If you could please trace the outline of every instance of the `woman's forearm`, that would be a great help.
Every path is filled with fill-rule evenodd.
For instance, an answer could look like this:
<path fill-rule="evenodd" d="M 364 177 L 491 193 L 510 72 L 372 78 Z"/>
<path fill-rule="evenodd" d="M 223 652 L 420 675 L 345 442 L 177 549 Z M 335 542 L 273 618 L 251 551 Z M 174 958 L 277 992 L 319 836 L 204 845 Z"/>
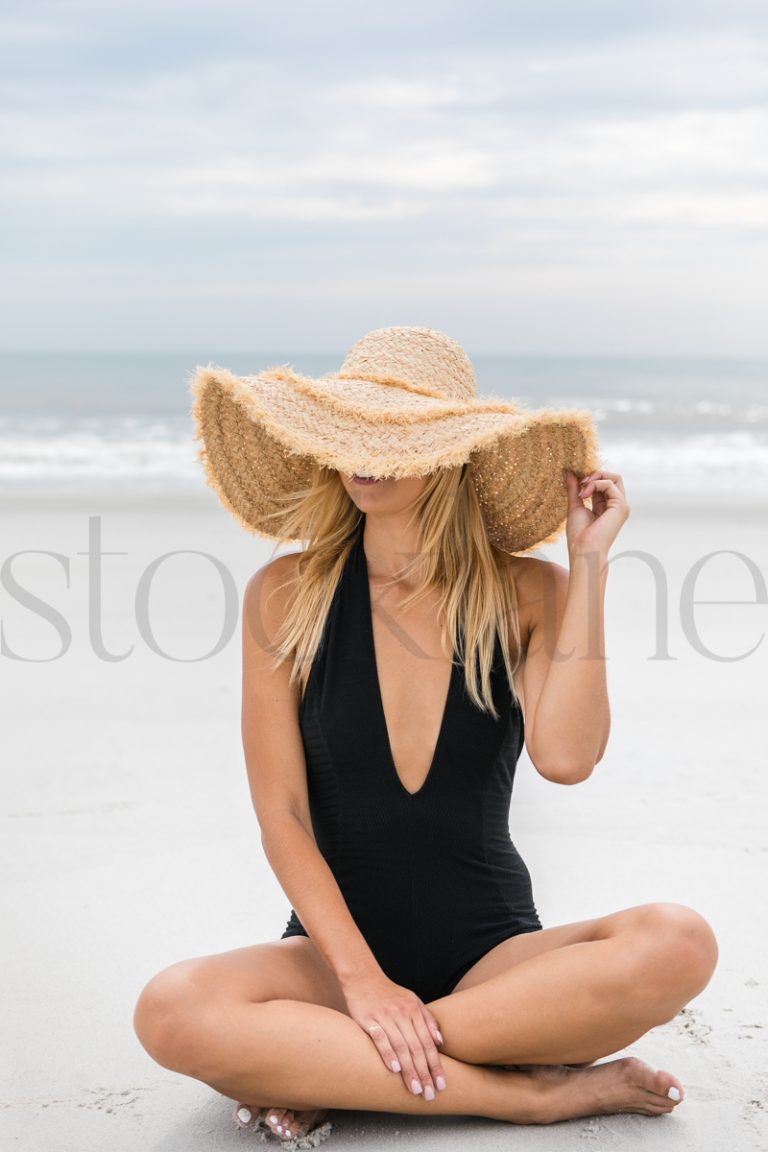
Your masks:
<path fill-rule="evenodd" d="M 608 569 L 607 556 L 597 552 L 571 554 L 568 593 L 555 647 L 536 709 L 536 728 L 547 733 L 547 756 L 562 782 L 574 783 L 588 776 L 602 753 L 610 727 L 610 714 L 606 679 L 604 617 L 605 595 Z"/>
<path fill-rule="evenodd" d="M 260 821 L 264 851 L 277 878 L 303 925 L 329 968 L 336 976 L 343 987 L 360 977 L 380 971 L 379 965 L 352 917 L 333 874 L 318 848 L 313 835 L 297 815 L 285 810 Z"/>

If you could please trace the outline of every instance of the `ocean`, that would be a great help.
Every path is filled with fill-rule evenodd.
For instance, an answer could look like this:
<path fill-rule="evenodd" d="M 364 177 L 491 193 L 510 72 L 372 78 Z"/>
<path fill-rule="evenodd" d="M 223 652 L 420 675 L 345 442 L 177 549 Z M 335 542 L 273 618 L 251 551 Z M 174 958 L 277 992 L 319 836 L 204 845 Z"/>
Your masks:
<path fill-rule="evenodd" d="M 214 363 L 246 376 L 273 364 L 290 363 L 298 372 L 317 375 L 337 369 L 344 354 L 290 357 L 271 353 L 0 353 L 0 483 L 7 493 L 31 489 L 84 490 L 95 484 L 139 487 L 154 490 L 200 489 L 205 484 L 193 439 L 188 378 L 195 365 Z M 479 395 L 488 392 L 528 407 L 565 406 L 591 409 L 597 423 L 603 467 L 622 474 L 629 493 L 647 491 L 681 495 L 724 486 L 762 498 L 768 495 L 768 358 L 657 358 L 474 357 Z"/>

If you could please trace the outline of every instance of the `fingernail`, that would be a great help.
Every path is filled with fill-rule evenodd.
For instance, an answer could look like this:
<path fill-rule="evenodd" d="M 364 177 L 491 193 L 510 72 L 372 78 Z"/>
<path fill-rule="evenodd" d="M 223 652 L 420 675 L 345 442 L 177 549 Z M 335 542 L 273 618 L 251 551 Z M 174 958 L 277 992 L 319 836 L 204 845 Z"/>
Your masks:
<path fill-rule="evenodd" d="M 292 1134 L 292 1133 L 290 1129 L 286 1128 L 285 1131 L 285 1135 L 290 1138 Z"/>
<path fill-rule="evenodd" d="M 441 1046 L 444 1042 L 444 1040 L 442 1035 L 439 1029 L 436 1029 L 436 1033 L 437 1043 Z"/>
<path fill-rule="evenodd" d="M 438 1090 L 444 1090 L 446 1087 L 446 1083 L 445 1079 L 442 1075 L 438 1075 L 436 1079 L 436 1083 Z"/>
<path fill-rule="evenodd" d="M 399 1073 L 401 1070 L 401 1065 L 396 1059 L 391 1062 L 391 1067 L 394 1073 Z"/>
<path fill-rule="evenodd" d="M 420 1094 L 423 1092 L 423 1088 L 421 1084 L 418 1080 L 414 1079 L 411 1083 L 411 1089 L 414 1094 Z"/>
<path fill-rule="evenodd" d="M 277 1119 L 276 1115 L 271 1115 L 269 1118 L 269 1122 L 273 1124 L 277 1124 Z"/>
<path fill-rule="evenodd" d="M 427 1085 L 424 1089 L 424 1096 L 427 1101 L 433 1101 L 435 1098 L 435 1094 L 434 1090 L 431 1085 Z"/>
<path fill-rule="evenodd" d="M 247 1107 L 243 1107 L 237 1110 L 237 1118 L 244 1124 L 249 1124 L 252 1118 L 252 1113 Z"/>
<path fill-rule="evenodd" d="M 278 1124 L 277 1129 L 278 1133 L 282 1134 L 283 1130 L 282 1126 Z"/>
<path fill-rule="evenodd" d="M 668 1091 L 667 1096 L 674 1101 L 680 1101 L 681 1097 L 680 1091 L 675 1086 L 671 1086 Z"/>

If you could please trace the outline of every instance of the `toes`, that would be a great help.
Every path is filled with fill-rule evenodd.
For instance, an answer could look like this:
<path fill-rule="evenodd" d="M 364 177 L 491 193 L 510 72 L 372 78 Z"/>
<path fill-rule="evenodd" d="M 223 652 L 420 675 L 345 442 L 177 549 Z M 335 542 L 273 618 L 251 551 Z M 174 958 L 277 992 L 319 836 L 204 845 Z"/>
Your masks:
<path fill-rule="evenodd" d="M 281 1138 L 285 1136 L 286 1127 L 290 1128 L 290 1123 L 293 1119 L 293 1115 L 288 1110 L 279 1108 L 272 1108 L 267 1110 L 266 1118 L 266 1122 L 275 1135 Z"/>
<path fill-rule="evenodd" d="M 253 1126 L 257 1122 L 258 1116 L 258 1110 L 246 1104 L 236 1102 L 234 1106 L 232 1115 L 235 1122 L 239 1128 L 245 1128 Z"/>
<path fill-rule="evenodd" d="M 623 1065 L 622 1071 L 625 1084 L 639 1087 L 647 1091 L 652 1102 L 657 1105 L 662 1105 L 669 1110 L 683 1099 L 684 1093 L 682 1085 L 678 1078 L 668 1071 L 661 1070 L 657 1071 L 635 1057 L 628 1057 Z"/>
<path fill-rule="evenodd" d="M 654 1074 L 653 1080 L 653 1084 L 649 1085 L 651 1091 L 661 1096 L 673 1106 L 682 1101 L 684 1097 L 684 1093 L 682 1085 L 678 1078 L 669 1072 L 660 1070 Z"/>
<path fill-rule="evenodd" d="M 674 1110 L 674 1105 L 671 1101 L 666 1104 L 657 1104 L 652 1100 L 644 1107 L 644 1113 L 647 1115 L 664 1115 L 668 1114 Z"/>
<path fill-rule="evenodd" d="M 311 1110 L 303 1112 L 295 1112 L 290 1109 L 278 1108 L 262 1108 L 260 1109 L 250 1109 L 269 1129 L 278 1139 L 285 1142 L 309 1136 L 317 1127 L 321 1126 L 327 1115 L 327 1110 Z M 249 1106 L 238 1105 L 238 1109 Z"/>
<path fill-rule="evenodd" d="M 290 1113 L 287 1113 L 283 1121 L 283 1138 L 289 1140 L 295 1138 L 297 1134 L 297 1122 L 294 1115 Z"/>

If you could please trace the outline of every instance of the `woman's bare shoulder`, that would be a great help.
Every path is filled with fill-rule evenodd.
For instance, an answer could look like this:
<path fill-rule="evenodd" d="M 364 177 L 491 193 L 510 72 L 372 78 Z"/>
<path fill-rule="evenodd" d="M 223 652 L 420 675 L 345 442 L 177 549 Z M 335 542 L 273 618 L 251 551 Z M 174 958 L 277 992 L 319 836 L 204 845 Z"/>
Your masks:
<path fill-rule="evenodd" d="M 252 574 L 246 584 L 244 595 L 244 601 L 253 606 L 266 607 L 266 602 L 282 599 L 284 602 L 289 595 L 298 571 L 298 564 L 301 553 L 297 552 L 285 553 L 270 560 Z M 274 595 L 282 592 L 284 596 Z"/>
<path fill-rule="evenodd" d="M 517 598 L 521 639 L 525 648 L 532 631 L 541 620 L 548 606 L 556 606 L 568 585 L 568 570 L 557 562 L 533 556 L 515 556 L 507 555 L 505 559 L 509 573 L 514 581 Z"/>
<path fill-rule="evenodd" d="M 299 552 L 282 554 L 269 561 L 251 575 L 247 582 L 243 595 L 243 624 L 245 637 L 251 640 L 258 639 L 263 647 L 269 648 L 274 640 L 288 611 L 298 569 Z"/>
<path fill-rule="evenodd" d="M 264 581 L 276 584 L 295 575 L 302 552 L 299 551 L 282 554 L 267 562 L 254 572 L 248 581 L 249 585 L 258 581 Z"/>

